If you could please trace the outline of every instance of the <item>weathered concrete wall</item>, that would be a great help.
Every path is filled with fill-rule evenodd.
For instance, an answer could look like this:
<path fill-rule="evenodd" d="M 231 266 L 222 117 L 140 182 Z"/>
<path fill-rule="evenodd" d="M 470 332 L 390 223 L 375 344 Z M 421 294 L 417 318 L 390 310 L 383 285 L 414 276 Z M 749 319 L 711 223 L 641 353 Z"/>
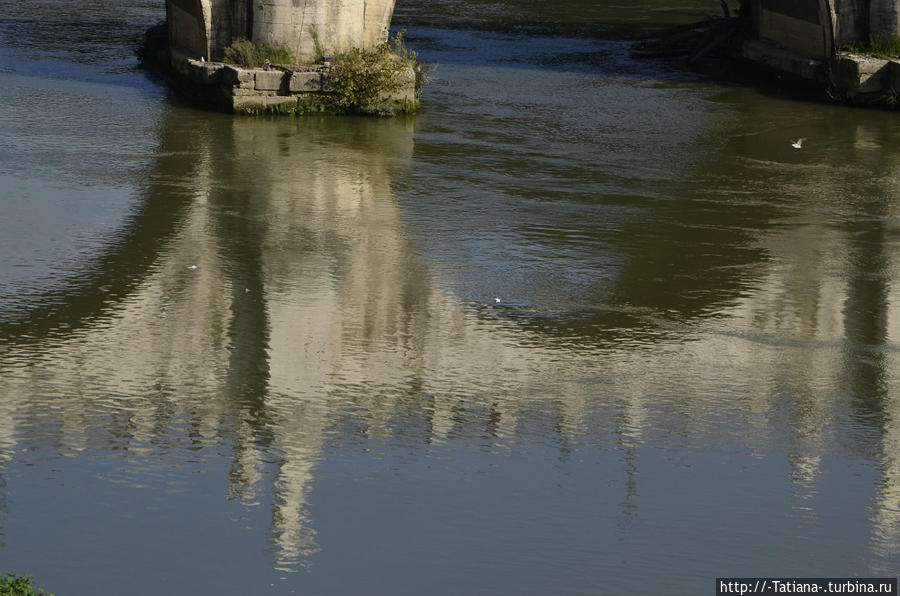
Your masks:
<path fill-rule="evenodd" d="M 209 33 L 208 29 L 209 15 L 205 14 L 202 0 L 166 0 L 166 12 L 170 47 L 185 49 L 198 56 L 209 56 Z"/>
<path fill-rule="evenodd" d="M 891 40 L 900 35 L 900 0 L 830 0 L 834 23 L 834 30 L 835 44 L 838 48 L 847 43 L 856 42 L 867 42 L 871 39 Z"/>
<path fill-rule="evenodd" d="M 248 0 L 202 0 L 204 4 L 208 4 L 210 17 L 209 30 L 209 46 L 207 58 L 217 58 L 221 56 L 225 48 L 230 45 L 235 37 L 249 38 L 247 27 L 244 22 L 246 18 Z"/>
<path fill-rule="evenodd" d="M 843 44 L 867 39 L 869 34 L 869 1 L 849 0 L 832 0 L 831 5 L 835 43 L 835 47 L 840 48 Z"/>
<path fill-rule="evenodd" d="M 752 4 L 754 25 L 759 39 L 773 42 L 804 57 L 819 60 L 830 59 L 841 46 L 853 42 L 867 42 L 873 39 L 892 40 L 900 35 L 900 0 L 753 0 Z"/>
<path fill-rule="evenodd" d="M 757 33 L 760 38 L 772 41 L 788 49 L 814 59 L 823 59 L 831 54 L 833 41 L 830 10 L 827 0 L 757 0 L 754 7 L 754 14 Z"/>
<path fill-rule="evenodd" d="M 258 43 L 273 42 L 283 43 L 289 46 L 300 59 L 310 59 L 315 57 L 315 43 L 312 31 L 316 31 L 326 52 L 330 52 L 355 47 L 368 47 L 386 40 L 394 6 L 394 0 L 305 0 L 302 8 L 297 8 L 297 0 L 256 0 L 253 21 L 253 41 Z"/>
<path fill-rule="evenodd" d="M 853 42 L 867 43 L 871 40 L 894 40 L 900 33 L 900 0 L 753 0 L 752 15 L 757 38 L 744 42 L 741 52 L 745 58 L 778 71 L 822 84 L 829 97 L 863 105 L 879 105 L 897 109 L 900 105 L 900 61 L 876 58 L 862 54 L 856 55 L 840 50 L 843 45 Z"/>
<path fill-rule="evenodd" d="M 870 37 L 874 39 L 891 40 L 897 37 L 900 32 L 900 4 L 895 0 L 871 0 L 869 7 L 869 31 Z"/>
<path fill-rule="evenodd" d="M 317 33 L 324 50 L 330 52 L 356 47 L 369 47 L 386 40 L 396 0 L 267 0 L 166 0 L 170 45 L 175 48 L 181 48 L 208 59 L 221 57 L 226 47 L 238 36 L 259 43 L 278 43 L 290 47 L 300 61 L 315 58 L 316 49 L 313 31 Z"/>

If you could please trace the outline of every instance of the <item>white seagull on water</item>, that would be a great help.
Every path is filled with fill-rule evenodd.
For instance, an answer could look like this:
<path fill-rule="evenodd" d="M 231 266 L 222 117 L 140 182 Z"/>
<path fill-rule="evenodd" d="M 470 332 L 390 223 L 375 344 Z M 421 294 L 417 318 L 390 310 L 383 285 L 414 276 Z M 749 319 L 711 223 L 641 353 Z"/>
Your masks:
<path fill-rule="evenodd" d="M 795 141 L 792 142 L 791 146 L 796 149 L 801 149 L 803 142 L 807 139 L 803 138 L 800 138 Z"/>

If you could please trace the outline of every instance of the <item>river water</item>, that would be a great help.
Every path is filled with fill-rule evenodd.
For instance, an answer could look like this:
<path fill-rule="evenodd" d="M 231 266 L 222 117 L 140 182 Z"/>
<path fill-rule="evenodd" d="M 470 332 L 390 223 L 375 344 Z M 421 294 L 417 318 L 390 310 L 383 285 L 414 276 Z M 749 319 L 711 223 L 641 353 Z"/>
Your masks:
<path fill-rule="evenodd" d="M 807 103 L 751 87 L 717 83 L 667 64 L 632 60 L 622 33 L 716 13 L 717 2 L 649 0 L 635 3 L 399 0 L 394 20 L 423 59 L 435 64 L 420 116 L 397 119 L 239 119 L 189 108 L 135 64 L 133 43 L 163 15 L 162 1 L 0 0 L 0 570 L 29 574 L 58 596 L 122 594 L 712 594 L 715 576 L 898 576 L 900 570 L 900 126 L 894 114 Z"/>

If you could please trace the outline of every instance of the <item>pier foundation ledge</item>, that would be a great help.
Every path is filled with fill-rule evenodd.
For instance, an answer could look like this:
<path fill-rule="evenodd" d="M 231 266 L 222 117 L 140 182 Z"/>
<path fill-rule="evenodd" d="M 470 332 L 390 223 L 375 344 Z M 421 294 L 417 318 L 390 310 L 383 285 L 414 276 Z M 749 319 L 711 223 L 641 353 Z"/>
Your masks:
<path fill-rule="evenodd" d="M 829 99 L 858 105 L 897 108 L 900 89 L 900 58 L 896 54 L 900 46 L 900 0 L 781 0 L 774 2 L 759 0 L 742 0 L 742 10 L 751 22 L 749 38 L 742 42 L 740 54 L 743 58 L 777 72 L 820 85 Z"/>
<path fill-rule="evenodd" d="M 246 0 L 166 0 L 166 21 L 148 31 L 142 51 L 142 62 L 158 72 L 179 91 L 195 102 L 232 113 L 247 114 L 300 114 L 312 111 L 341 113 L 355 110 L 340 93 L 350 88 L 336 78 L 334 65 L 326 60 L 316 63 L 315 57 L 323 55 L 323 48 L 336 56 L 355 50 L 365 51 L 388 47 L 388 33 L 395 0 L 369 0 L 359 3 L 342 0 L 309 0 L 300 5 L 292 0 L 268 0 L 265 4 Z M 364 113 L 387 115 L 413 112 L 419 109 L 418 93 L 425 76 L 411 52 L 402 56 L 384 54 L 390 83 L 370 91 Z M 243 39 L 260 46 L 270 45 L 286 48 L 300 64 L 266 64 L 259 69 L 221 62 L 230 44 Z M 345 67 L 342 75 L 346 81 L 354 80 Z"/>
<path fill-rule="evenodd" d="M 330 64 L 326 63 L 311 66 L 275 65 L 264 68 L 248 68 L 221 62 L 210 62 L 182 49 L 168 51 L 168 70 L 177 78 L 176 85 L 189 96 L 204 104 L 227 112 L 239 114 L 301 114 L 313 111 L 329 112 L 329 100 L 334 94 L 334 81 Z M 395 106 L 397 113 L 415 112 L 419 107 L 416 90 L 416 74 L 412 66 L 407 66 L 401 76 L 400 89 L 380 97 L 380 101 Z"/>

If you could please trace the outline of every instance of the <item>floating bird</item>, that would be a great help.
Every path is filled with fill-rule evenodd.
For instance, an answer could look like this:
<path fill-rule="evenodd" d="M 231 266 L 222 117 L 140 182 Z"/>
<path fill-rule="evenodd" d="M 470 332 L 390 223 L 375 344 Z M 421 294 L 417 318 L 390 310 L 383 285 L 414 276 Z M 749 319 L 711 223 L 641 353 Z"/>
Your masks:
<path fill-rule="evenodd" d="M 191 265 L 187 267 L 187 269 L 192 270 L 196 270 L 198 268 L 197 265 Z"/>
<path fill-rule="evenodd" d="M 807 139 L 803 138 L 800 138 L 795 141 L 792 142 L 791 146 L 796 149 L 801 149 L 803 142 Z"/>
<path fill-rule="evenodd" d="M 495 303 L 500 303 L 501 301 L 502 300 L 498 297 L 495 297 L 494 299 Z"/>

